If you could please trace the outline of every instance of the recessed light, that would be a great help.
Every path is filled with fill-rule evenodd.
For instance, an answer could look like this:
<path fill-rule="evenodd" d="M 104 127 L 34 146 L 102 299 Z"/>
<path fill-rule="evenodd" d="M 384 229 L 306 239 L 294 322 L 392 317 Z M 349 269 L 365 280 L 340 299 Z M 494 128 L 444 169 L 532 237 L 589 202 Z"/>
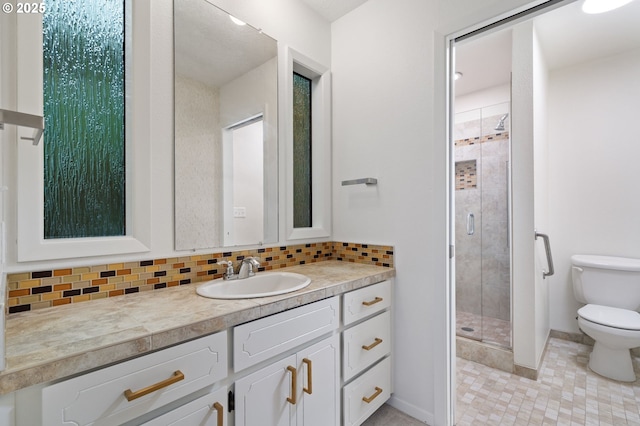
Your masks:
<path fill-rule="evenodd" d="M 582 11 L 589 14 L 595 14 L 607 12 L 616 9 L 625 5 L 631 2 L 633 0 L 585 0 L 582 6 Z"/>

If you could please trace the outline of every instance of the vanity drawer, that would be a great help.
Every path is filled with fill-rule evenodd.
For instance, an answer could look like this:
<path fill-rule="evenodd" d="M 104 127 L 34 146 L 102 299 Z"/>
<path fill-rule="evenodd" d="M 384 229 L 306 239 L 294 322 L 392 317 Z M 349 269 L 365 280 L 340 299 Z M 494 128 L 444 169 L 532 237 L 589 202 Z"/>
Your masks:
<path fill-rule="evenodd" d="M 343 332 L 343 371 L 344 381 L 348 380 L 356 375 L 378 360 L 389 354 L 391 350 L 391 345 L 390 338 L 391 334 L 390 313 L 391 312 L 387 311 L 374 317 Z"/>
<path fill-rule="evenodd" d="M 347 293 L 343 297 L 343 322 L 346 325 L 388 308 L 391 304 L 391 282 L 387 280 L 377 284 L 369 286 Z"/>
<path fill-rule="evenodd" d="M 147 426 L 220 426 L 227 425 L 227 414 L 228 410 L 227 403 L 228 398 L 226 386 L 175 409 L 142 425 Z"/>
<path fill-rule="evenodd" d="M 339 300 L 336 296 L 332 298 L 327 299 L 257 320 L 235 327 L 233 331 L 234 363 L 234 368 L 236 372 L 270 358 L 339 328 Z"/>
<path fill-rule="evenodd" d="M 364 374 L 343 388 L 343 417 L 345 426 L 354 426 L 359 425 L 365 420 L 386 401 L 390 398 L 391 384 L 391 368 L 390 359 L 388 356 Z"/>
<path fill-rule="evenodd" d="M 227 376 L 227 333 L 225 331 L 147 355 L 46 387 L 42 391 L 42 418 L 44 426 L 56 425 L 119 424 L 137 417 L 214 383 Z M 146 390 L 151 392 L 141 396 Z"/>

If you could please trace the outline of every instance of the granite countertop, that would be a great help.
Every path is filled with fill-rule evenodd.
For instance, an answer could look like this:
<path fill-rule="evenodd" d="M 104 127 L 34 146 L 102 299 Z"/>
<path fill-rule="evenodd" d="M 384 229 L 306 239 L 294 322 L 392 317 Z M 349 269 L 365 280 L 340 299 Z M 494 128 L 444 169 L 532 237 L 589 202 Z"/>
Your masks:
<path fill-rule="evenodd" d="M 6 321 L 6 369 L 0 373 L 0 394 L 4 394 L 34 385 L 74 375 L 232 327 L 236 325 L 382 281 L 395 276 L 395 269 L 384 267 L 337 261 L 324 261 L 316 263 L 287 267 L 286 271 L 299 273 L 309 276 L 313 282 L 304 289 L 283 295 L 251 299 L 225 300 L 204 298 L 196 294 L 198 283 L 165 289 L 9 315 Z"/>

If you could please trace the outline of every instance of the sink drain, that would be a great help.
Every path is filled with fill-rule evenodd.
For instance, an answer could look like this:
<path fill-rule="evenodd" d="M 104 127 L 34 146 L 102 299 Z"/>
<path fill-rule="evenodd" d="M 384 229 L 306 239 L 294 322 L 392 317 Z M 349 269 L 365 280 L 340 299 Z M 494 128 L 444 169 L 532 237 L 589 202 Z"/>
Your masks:
<path fill-rule="evenodd" d="M 474 332 L 474 329 L 470 327 L 461 327 L 462 330 L 468 332 Z"/>

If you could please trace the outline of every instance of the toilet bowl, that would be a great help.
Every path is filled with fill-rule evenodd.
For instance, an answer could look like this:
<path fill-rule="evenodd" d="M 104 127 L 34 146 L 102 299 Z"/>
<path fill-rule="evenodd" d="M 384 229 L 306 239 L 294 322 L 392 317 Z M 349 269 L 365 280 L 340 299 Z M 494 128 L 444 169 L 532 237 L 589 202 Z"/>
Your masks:
<path fill-rule="evenodd" d="M 640 259 L 623 258 L 607 256 L 581 255 L 571 256 L 574 294 L 577 300 L 586 305 L 578 310 L 578 325 L 581 330 L 596 341 L 589 361 L 589 368 L 600 375 L 619 381 L 631 382 L 636 381 L 630 349 L 640 346 L 640 313 L 637 312 L 640 307 Z"/>
<path fill-rule="evenodd" d="M 578 325 L 583 332 L 595 340 L 594 348 L 590 355 L 589 368 L 600 375 L 619 381 L 632 382 L 636 380 L 630 350 L 632 348 L 640 346 L 640 313 L 630 310 L 590 304 L 578 309 Z"/>

